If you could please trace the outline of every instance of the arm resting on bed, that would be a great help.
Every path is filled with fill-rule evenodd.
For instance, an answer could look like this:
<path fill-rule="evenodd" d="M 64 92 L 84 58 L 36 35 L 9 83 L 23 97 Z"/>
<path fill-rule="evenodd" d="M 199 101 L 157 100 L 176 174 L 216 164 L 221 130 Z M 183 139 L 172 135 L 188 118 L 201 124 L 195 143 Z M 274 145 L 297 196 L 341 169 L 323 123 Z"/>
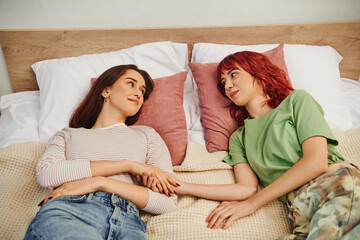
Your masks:
<path fill-rule="evenodd" d="M 197 184 L 191 183 L 181 182 L 179 187 L 175 188 L 175 191 L 180 194 L 186 194 L 208 199 L 216 200 L 220 201 L 243 200 L 248 198 L 256 193 L 258 185 L 258 180 L 248 163 L 240 163 L 235 165 L 234 166 L 235 180 L 236 184 Z"/>

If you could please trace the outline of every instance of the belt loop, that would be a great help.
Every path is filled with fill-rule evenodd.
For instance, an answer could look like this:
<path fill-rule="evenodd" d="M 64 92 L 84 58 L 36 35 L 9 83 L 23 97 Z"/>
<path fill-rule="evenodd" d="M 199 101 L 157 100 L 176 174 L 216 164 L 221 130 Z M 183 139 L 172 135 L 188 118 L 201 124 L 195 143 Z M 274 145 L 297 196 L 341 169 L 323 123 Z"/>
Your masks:
<path fill-rule="evenodd" d="M 116 194 L 112 193 L 110 195 L 110 200 L 113 205 L 114 205 L 119 201 L 116 201 Z"/>
<path fill-rule="evenodd" d="M 92 199 L 93 195 L 95 194 L 93 193 L 89 193 L 88 195 L 88 199 Z"/>

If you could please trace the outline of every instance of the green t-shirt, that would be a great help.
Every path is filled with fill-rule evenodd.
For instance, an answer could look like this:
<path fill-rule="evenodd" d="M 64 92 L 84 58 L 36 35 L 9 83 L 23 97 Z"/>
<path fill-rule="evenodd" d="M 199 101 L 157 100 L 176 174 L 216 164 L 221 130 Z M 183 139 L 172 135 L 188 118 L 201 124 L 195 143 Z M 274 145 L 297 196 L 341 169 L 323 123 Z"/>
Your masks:
<path fill-rule="evenodd" d="M 239 163 L 248 163 L 259 178 L 260 182 L 265 186 L 269 185 L 297 162 L 303 155 L 301 145 L 303 141 L 313 136 L 323 136 L 327 138 L 328 160 L 329 164 L 339 161 L 345 161 L 336 148 L 338 142 L 333 135 L 327 123 L 324 118 L 324 113 L 320 105 L 304 90 L 295 90 L 280 103 L 279 106 L 257 119 L 246 119 L 243 126 L 240 127 L 231 135 L 229 143 L 229 155 L 223 160 L 232 166 Z M 286 201 L 286 194 L 278 198 L 283 201 Z"/>

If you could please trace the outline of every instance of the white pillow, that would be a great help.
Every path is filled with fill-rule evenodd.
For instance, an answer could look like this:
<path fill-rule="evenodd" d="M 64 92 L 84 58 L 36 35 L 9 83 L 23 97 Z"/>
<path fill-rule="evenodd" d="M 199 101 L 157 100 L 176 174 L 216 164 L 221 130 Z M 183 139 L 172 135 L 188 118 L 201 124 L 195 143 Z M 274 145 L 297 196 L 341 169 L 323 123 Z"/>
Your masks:
<path fill-rule="evenodd" d="M 341 92 L 340 81 L 339 64 L 342 58 L 336 50 L 329 46 L 313 46 L 307 45 L 285 44 L 284 49 L 284 55 L 290 79 L 295 89 L 303 89 L 309 92 L 319 103 L 322 107 L 325 113 L 325 118 L 329 124 L 330 128 L 344 130 L 352 128 L 352 123 L 350 119 L 350 110 L 346 105 Z M 249 50 L 247 51 L 264 52 L 278 46 L 277 44 L 249 45 L 230 45 L 203 43 L 196 43 L 193 48 L 193 52 L 192 61 L 204 63 L 219 62 L 228 55 L 235 52 Z"/>
<path fill-rule="evenodd" d="M 359 81 L 350 79 L 342 78 L 341 81 L 341 87 L 346 105 L 350 108 L 351 120 L 352 120 L 353 128 L 360 128 L 360 83 Z"/>
<path fill-rule="evenodd" d="M 196 86 L 193 80 L 191 72 L 188 66 L 188 48 L 186 44 L 172 43 L 172 44 L 176 51 L 178 56 L 178 62 L 185 64 L 183 67 L 188 73 L 184 86 L 183 106 L 185 114 L 188 133 L 188 141 L 194 141 L 194 139 L 201 139 L 201 137 L 198 137 L 198 134 L 191 131 L 196 123 L 200 120 L 200 114 L 197 110 L 198 102 L 198 98 L 197 94 L 194 90 Z M 204 142 L 203 139 L 200 143 Z"/>
<path fill-rule="evenodd" d="M 0 43 L 0 96 L 7 94 L 13 93 L 13 91 L 7 68 L 6 62 L 4 56 L 1 45 Z"/>
<path fill-rule="evenodd" d="M 32 69 L 34 70 L 40 90 L 39 134 L 40 140 L 45 142 L 57 131 L 67 126 L 72 113 L 84 97 L 90 88 L 90 79 L 98 76 L 107 69 L 113 66 L 123 64 L 135 64 L 141 69 L 145 70 L 154 78 L 169 76 L 186 70 L 187 58 L 187 48 L 187 44 L 174 44 L 170 42 L 157 42 L 153 43 L 144 44 L 121 50 L 107 53 L 82 55 L 83 56 L 58 59 L 46 60 L 38 62 L 32 65 Z"/>
<path fill-rule="evenodd" d="M 21 92 L 9 94 L 1 96 L 0 101 L 0 147 L 4 147 L 19 143 L 30 141 L 39 141 L 38 127 L 39 105 L 39 91 L 27 91 L 25 92 Z"/>

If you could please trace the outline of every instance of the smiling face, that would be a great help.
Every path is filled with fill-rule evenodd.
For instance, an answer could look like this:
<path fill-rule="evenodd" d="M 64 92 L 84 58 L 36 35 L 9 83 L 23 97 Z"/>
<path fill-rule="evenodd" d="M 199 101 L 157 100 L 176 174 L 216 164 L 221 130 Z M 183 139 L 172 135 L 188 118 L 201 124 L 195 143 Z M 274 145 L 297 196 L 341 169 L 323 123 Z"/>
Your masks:
<path fill-rule="evenodd" d="M 144 95 L 146 88 L 145 81 L 141 74 L 134 70 L 129 69 L 111 86 L 104 89 L 102 96 L 108 101 L 103 105 L 109 107 L 113 111 L 115 110 L 117 114 L 121 115 L 121 118 L 126 118 L 135 115 L 140 109 L 143 104 L 144 100 Z"/>
<path fill-rule="evenodd" d="M 259 94 L 262 95 L 261 87 L 260 86 L 252 75 L 247 72 L 239 66 L 236 68 L 228 70 L 223 70 L 221 76 L 221 82 L 224 87 L 226 96 L 238 106 L 246 106 L 250 104 L 254 99 L 258 97 Z"/>

